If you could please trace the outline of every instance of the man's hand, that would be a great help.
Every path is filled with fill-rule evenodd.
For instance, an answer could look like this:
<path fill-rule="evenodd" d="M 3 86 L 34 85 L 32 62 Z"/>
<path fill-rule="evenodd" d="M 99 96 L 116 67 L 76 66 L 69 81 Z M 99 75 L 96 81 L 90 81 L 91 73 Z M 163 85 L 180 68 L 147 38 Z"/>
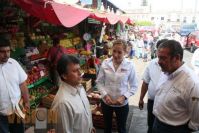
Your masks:
<path fill-rule="evenodd" d="M 139 109 L 142 110 L 143 110 L 144 105 L 144 101 L 142 100 L 140 100 L 139 103 Z"/>
<path fill-rule="evenodd" d="M 123 96 L 121 96 L 116 100 L 115 104 L 118 105 L 122 105 L 124 102 L 126 98 L 124 97 L 126 96 L 121 95 Z"/>
<path fill-rule="evenodd" d="M 28 101 L 24 103 L 24 107 L 26 112 L 30 110 L 30 105 L 29 101 Z"/>
<path fill-rule="evenodd" d="M 20 84 L 20 88 L 23 101 L 24 108 L 26 112 L 30 109 L 29 96 L 29 91 L 27 87 L 26 82 L 24 82 Z"/>

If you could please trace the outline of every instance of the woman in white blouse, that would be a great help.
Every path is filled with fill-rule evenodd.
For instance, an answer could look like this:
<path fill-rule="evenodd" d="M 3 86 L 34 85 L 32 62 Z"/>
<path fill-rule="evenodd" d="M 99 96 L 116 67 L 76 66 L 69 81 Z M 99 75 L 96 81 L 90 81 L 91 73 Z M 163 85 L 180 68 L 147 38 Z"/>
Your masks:
<path fill-rule="evenodd" d="M 102 110 L 104 118 L 105 129 L 105 133 L 111 133 L 112 127 L 112 116 L 114 111 L 116 115 L 117 124 L 119 133 L 126 133 L 126 122 L 129 110 L 128 102 L 128 98 L 133 95 L 134 95 L 137 89 L 138 85 L 136 74 L 133 63 L 131 60 L 124 58 L 126 51 L 127 46 L 125 41 L 121 40 L 116 40 L 113 44 L 112 53 L 112 57 L 105 60 L 103 62 L 100 69 L 96 82 L 97 82 L 97 86 L 102 96 Z"/>

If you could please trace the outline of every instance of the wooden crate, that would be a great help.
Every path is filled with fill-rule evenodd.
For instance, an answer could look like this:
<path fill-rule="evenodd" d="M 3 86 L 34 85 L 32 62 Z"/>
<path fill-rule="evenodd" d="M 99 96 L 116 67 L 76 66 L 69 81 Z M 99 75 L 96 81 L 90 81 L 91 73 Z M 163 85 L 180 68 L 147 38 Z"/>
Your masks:
<path fill-rule="evenodd" d="M 92 115 L 93 123 L 94 127 L 95 127 L 99 128 L 104 129 L 104 122 L 103 115 L 101 109 L 101 108 L 99 105 L 93 112 L 92 110 Z M 117 129 L 116 117 L 113 115 L 112 119 L 113 117 L 112 122 L 112 130 L 116 131 Z M 96 114 L 97 111 L 101 113 L 100 114 Z"/>
<path fill-rule="evenodd" d="M 103 115 L 100 115 L 92 114 L 93 123 L 94 127 L 95 127 L 99 128 L 104 129 L 104 122 Z M 117 129 L 116 119 L 117 118 L 113 117 L 112 122 L 112 130 L 116 131 Z"/>

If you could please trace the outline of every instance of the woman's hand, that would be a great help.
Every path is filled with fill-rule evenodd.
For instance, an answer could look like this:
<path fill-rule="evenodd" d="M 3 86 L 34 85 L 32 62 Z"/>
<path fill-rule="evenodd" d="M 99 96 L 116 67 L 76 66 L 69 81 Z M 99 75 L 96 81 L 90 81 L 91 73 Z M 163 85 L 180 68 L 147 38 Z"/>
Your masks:
<path fill-rule="evenodd" d="M 124 102 L 126 98 L 126 97 L 122 95 L 123 96 L 121 96 L 116 100 L 115 105 L 122 105 Z"/>
<path fill-rule="evenodd" d="M 111 105 L 115 104 L 115 103 L 108 94 L 106 95 L 105 95 L 103 99 L 105 100 L 106 104 Z"/>

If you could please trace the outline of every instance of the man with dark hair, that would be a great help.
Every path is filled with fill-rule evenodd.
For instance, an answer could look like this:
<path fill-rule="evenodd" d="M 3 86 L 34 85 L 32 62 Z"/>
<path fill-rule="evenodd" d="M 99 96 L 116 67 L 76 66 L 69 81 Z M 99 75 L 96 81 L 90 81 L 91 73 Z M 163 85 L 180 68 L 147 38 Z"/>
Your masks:
<path fill-rule="evenodd" d="M 58 87 L 59 82 L 59 78 L 58 74 L 56 70 L 57 63 L 60 58 L 64 53 L 64 49 L 61 45 L 60 47 L 60 41 L 59 37 L 54 37 L 53 40 L 53 47 L 50 48 L 48 52 L 47 59 L 49 63 L 49 67 L 50 77 L 53 83 L 55 83 Z"/>
<path fill-rule="evenodd" d="M 145 71 L 143 75 L 143 82 L 142 84 L 140 97 L 139 104 L 139 108 L 142 110 L 144 106 L 144 102 L 143 100 L 147 91 L 148 91 L 148 100 L 147 107 L 148 115 L 147 119 L 148 127 L 148 133 L 152 133 L 152 130 L 154 119 L 155 118 L 152 112 L 153 110 L 154 99 L 157 92 L 156 86 L 157 86 L 161 72 L 161 69 L 159 65 L 158 64 L 158 59 L 156 58 L 152 60 L 151 60 L 147 67 L 146 67 Z M 164 42 L 168 41 L 168 39 L 162 39 L 157 42 L 156 47 L 158 48 L 159 45 Z"/>
<path fill-rule="evenodd" d="M 26 83 L 27 76 L 25 72 L 16 60 L 10 58 L 10 41 L 1 36 L 0 39 L 0 133 L 9 133 L 7 132 L 16 133 L 23 133 L 24 131 L 24 126 L 22 121 L 19 122 L 17 119 L 19 119 L 15 114 L 17 106 L 21 98 L 22 98 L 24 102 L 25 108 L 27 111 L 29 108 L 29 93 L 27 88 Z M 13 123 L 9 123 L 9 119 L 8 119 L 10 115 L 13 115 L 15 119 Z"/>
<path fill-rule="evenodd" d="M 57 66 L 57 70 L 61 79 L 61 83 L 52 105 L 52 109 L 56 111 L 58 115 L 57 120 L 56 132 L 59 133 L 94 133 L 95 129 L 93 128 L 92 119 L 89 102 L 87 98 L 85 90 L 81 84 L 80 85 L 81 79 L 81 75 L 79 61 L 76 57 L 67 55 L 63 55 L 58 62 Z"/>
<path fill-rule="evenodd" d="M 158 91 L 156 94 L 154 102 L 153 113 L 156 117 L 154 122 L 153 129 L 153 133 L 189 133 L 193 130 L 199 130 L 199 114 L 198 116 L 199 108 L 199 80 L 193 71 L 184 64 L 183 59 L 183 50 L 179 42 L 174 40 L 170 40 L 161 44 L 158 48 L 158 62 L 161 69 L 164 73 L 164 75 L 161 75 L 158 86 L 157 84 Z"/>

